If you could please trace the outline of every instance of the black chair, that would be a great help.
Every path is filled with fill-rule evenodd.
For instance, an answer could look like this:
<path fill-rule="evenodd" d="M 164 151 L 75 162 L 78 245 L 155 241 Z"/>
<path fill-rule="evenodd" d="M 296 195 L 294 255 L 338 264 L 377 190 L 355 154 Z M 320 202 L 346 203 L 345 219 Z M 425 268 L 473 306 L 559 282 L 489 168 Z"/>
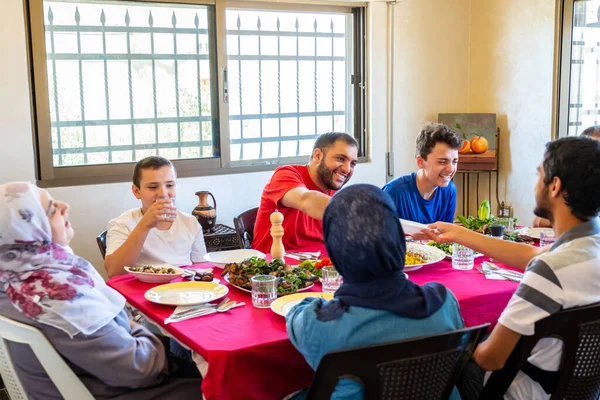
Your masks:
<path fill-rule="evenodd" d="M 531 353 L 532 349 L 541 338 L 548 337 L 560 338 L 564 342 L 563 351 L 555 388 L 549 400 L 567 399 L 588 400 L 596 400 L 600 398 L 600 302 L 590 305 L 563 310 L 535 323 L 535 334 L 531 336 L 522 336 L 502 369 L 494 372 L 487 382 L 479 398 L 487 400 L 502 399 L 517 373 L 522 369 Z"/>
<path fill-rule="evenodd" d="M 254 207 L 246 210 L 241 213 L 237 216 L 233 218 L 234 226 L 238 237 L 240 248 L 242 249 L 246 248 L 247 249 L 251 248 L 253 237 L 254 227 L 258 211 L 258 207 Z"/>
<path fill-rule="evenodd" d="M 329 400 L 340 377 L 349 378 L 357 381 L 364 386 L 365 399 L 372 400 L 443 400 L 448 399 L 463 368 L 471 357 L 476 346 L 487 330 L 489 324 L 441 334 L 416 338 L 390 343 L 327 353 L 320 362 L 308 394 L 310 400 Z"/>
<path fill-rule="evenodd" d="M 105 259 L 106 251 L 106 238 L 107 232 L 106 230 L 102 232 L 96 237 L 97 244 L 102 255 L 103 259 Z"/>

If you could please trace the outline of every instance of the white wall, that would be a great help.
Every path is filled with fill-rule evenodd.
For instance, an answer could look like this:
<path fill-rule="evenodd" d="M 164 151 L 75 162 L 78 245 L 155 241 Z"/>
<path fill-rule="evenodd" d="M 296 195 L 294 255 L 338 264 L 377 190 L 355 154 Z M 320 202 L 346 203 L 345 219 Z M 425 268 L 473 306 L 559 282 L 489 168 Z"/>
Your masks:
<path fill-rule="evenodd" d="M 517 0 L 474 0 L 471 4 L 471 41 L 469 106 L 467 112 L 495 112 L 500 130 L 500 180 L 499 197 L 513 206 L 520 225 L 531 224 L 535 204 L 534 187 L 536 180 L 536 168 L 542 158 L 545 143 L 551 139 L 552 105 L 552 83 L 555 8 L 554 1 L 546 0 L 521 1 Z"/>
<path fill-rule="evenodd" d="M 5 0 L 0 15 L 0 53 L 5 54 L 0 77 L 1 86 L 0 97 L 0 158 L 5 166 L 0 172 L 0 182 L 19 180 L 35 181 L 34 162 L 31 127 L 30 96 L 28 83 L 24 18 L 22 0 Z M 71 246 L 77 254 L 90 260 L 100 272 L 104 273 L 103 263 L 95 241 L 96 235 L 105 229 L 109 219 L 139 204 L 131 193 L 131 183 L 112 184 L 55 188 L 50 190 L 53 197 L 65 201 L 71 205 L 70 215 L 76 234 Z M 218 222 L 232 225 L 232 217 L 246 208 L 258 205 L 262 189 L 272 172 L 254 173 L 179 179 L 177 204 L 180 209 L 189 212 L 198 204 L 194 193 L 199 190 L 210 190 L 217 200 Z M 386 129 L 385 114 L 380 111 L 385 109 L 385 97 L 375 95 L 385 91 L 386 66 L 379 63 L 370 69 L 373 77 L 371 88 L 371 108 L 374 112 L 371 120 L 371 154 L 372 162 L 358 165 L 351 183 L 365 182 L 381 186 L 385 183 L 385 135 Z M 385 5 L 380 3 L 372 5 L 371 18 L 371 52 L 373 59 L 385 59 L 386 21 Z"/>
<path fill-rule="evenodd" d="M 415 170 L 414 153 L 414 139 L 424 121 L 437 121 L 437 113 L 458 112 L 488 112 L 497 114 L 497 123 L 501 131 L 500 151 L 499 198 L 513 206 L 520 224 L 530 224 L 534 203 L 533 188 L 536 180 L 535 168 L 540 161 L 544 144 L 550 139 L 552 106 L 552 83 L 555 4 L 550 0 L 521 1 L 515 0 L 403 0 L 394 5 L 394 120 L 393 145 L 395 164 L 394 172 L 396 177 Z M 482 174 L 480 181 L 479 200 L 488 198 L 488 181 Z M 475 176 L 470 180 L 471 212 L 476 209 Z M 495 190 L 492 190 L 493 213 L 495 213 Z M 456 183 L 461 202 L 460 177 Z"/>
<path fill-rule="evenodd" d="M 394 97 L 393 125 L 394 175 L 399 176 L 416 170 L 414 141 L 422 125 L 427 122 L 436 122 L 439 113 L 465 112 L 468 106 L 469 28 L 469 0 L 405 0 L 394 4 Z"/>

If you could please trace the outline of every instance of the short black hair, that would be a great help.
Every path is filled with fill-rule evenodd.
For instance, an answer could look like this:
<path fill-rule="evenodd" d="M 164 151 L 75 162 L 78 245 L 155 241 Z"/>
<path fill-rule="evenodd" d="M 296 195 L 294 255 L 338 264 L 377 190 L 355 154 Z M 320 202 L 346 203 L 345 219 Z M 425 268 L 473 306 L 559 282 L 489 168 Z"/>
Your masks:
<path fill-rule="evenodd" d="M 354 147 L 359 148 L 358 142 L 354 137 L 347 133 L 339 132 L 330 132 L 319 135 L 316 140 L 313 147 L 313 154 L 315 149 L 320 149 L 324 152 L 332 145 L 339 140 L 343 141 L 347 144 Z M 312 152 L 311 154 L 311 160 L 312 158 Z"/>
<path fill-rule="evenodd" d="M 544 182 L 547 186 L 556 176 L 560 179 L 565 200 L 573 215 L 584 222 L 598 215 L 600 208 L 600 141 L 595 140 L 588 137 L 565 137 L 547 143 L 544 158 L 542 165 L 544 173 Z"/>
<path fill-rule="evenodd" d="M 459 150 L 463 142 L 463 138 L 455 131 L 446 125 L 439 123 L 427 123 L 422 128 L 416 139 L 416 155 L 418 155 L 425 160 L 427 160 L 427 156 L 430 154 L 437 143 L 446 143 L 450 148 Z"/>
<path fill-rule="evenodd" d="M 133 184 L 138 188 L 140 188 L 140 183 L 142 170 L 147 169 L 156 170 L 161 168 L 165 166 L 170 166 L 176 175 L 176 170 L 174 166 L 171 161 L 163 157 L 159 156 L 149 156 L 137 162 L 134 168 L 133 179 Z"/>
<path fill-rule="evenodd" d="M 595 125 L 587 128 L 583 131 L 582 130 L 581 136 L 588 136 L 586 137 L 599 136 L 600 138 L 600 125 Z"/>

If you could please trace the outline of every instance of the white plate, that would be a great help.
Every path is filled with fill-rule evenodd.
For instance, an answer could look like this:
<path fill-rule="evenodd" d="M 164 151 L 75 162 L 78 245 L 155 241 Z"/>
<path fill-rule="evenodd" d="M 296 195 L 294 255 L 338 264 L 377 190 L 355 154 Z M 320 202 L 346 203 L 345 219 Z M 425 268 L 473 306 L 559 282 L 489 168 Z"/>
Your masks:
<path fill-rule="evenodd" d="M 229 282 L 229 276 L 228 274 L 223 277 L 223 279 L 229 284 L 237 289 L 244 291 L 248 293 L 252 293 L 253 292 L 249 289 L 244 288 L 233 284 Z M 278 296 L 282 297 L 283 296 L 288 296 L 296 293 L 305 291 L 313 287 L 314 283 L 307 287 L 300 289 L 299 288 L 296 292 L 289 294 L 279 294 L 278 292 Z"/>
<path fill-rule="evenodd" d="M 166 274 L 148 273 L 131 271 L 129 266 L 123 268 L 130 274 L 134 276 L 139 280 L 143 282 L 152 283 L 166 283 L 171 281 L 179 277 L 183 274 L 183 269 L 166 265 L 154 266 L 156 267 L 169 267 L 174 269 L 176 274 Z"/>
<path fill-rule="evenodd" d="M 419 233 L 422 229 L 426 229 L 427 225 L 403 219 L 400 219 L 401 224 L 405 235 L 412 235 L 416 233 Z"/>
<path fill-rule="evenodd" d="M 520 235 L 526 236 L 530 238 L 539 240 L 540 238 L 540 234 L 542 231 L 545 232 L 553 232 L 553 228 L 524 228 L 519 231 Z"/>
<path fill-rule="evenodd" d="M 265 254 L 259 251 L 252 249 L 236 249 L 238 250 L 221 251 L 208 253 L 204 255 L 204 259 L 209 262 L 213 264 L 217 267 L 223 269 L 227 263 L 237 263 L 241 262 L 246 259 L 255 256 L 261 258 L 265 258 Z"/>
<path fill-rule="evenodd" d="M 421 268 L 425 265 L 432 264 L 438 262 L 442 260 L 446 257 L 446 253 L 440 249 L 427 245 L 409 242 L 405 245 L 407 245 L 407 251 L 412 250 L 427 256 L 427 262 L 419 264 L 405 265 L 404 270 L 408 272 L 416 270 Z"/>
<path fill-rule="evenodd" d="M 147 291 L 144 296 L 149 301 L 160 304 L 178 306 L 203 304 L 223 297 L 227 294 L 229 289 L 223 285 L 210 282 L 178 282 L 169 284 L 157 286 Z"/>
<path fill-rule="evenodd" d="M 285 317 L 290 310 L 296 305 L 300 303 L 304 299 L 310 297 L 323 298 L 327 300 L 331 300 L 334 296 L 330 293 L 316 292 L 312 292 L 308 293 L 297 293 L 284 296 L 281 297 L 272 302 L 270 307 L 273 312 L 284 317 Z"/>

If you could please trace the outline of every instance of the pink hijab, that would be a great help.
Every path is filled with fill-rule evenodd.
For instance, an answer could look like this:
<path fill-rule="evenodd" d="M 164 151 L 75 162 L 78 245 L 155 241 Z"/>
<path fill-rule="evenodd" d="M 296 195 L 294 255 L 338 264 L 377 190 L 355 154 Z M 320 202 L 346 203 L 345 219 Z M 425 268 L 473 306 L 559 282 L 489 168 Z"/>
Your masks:
<path fill-rule="evenodd" d="M 0 186 L 0 291 L 5 293 L 14 307 L 33 320 L 62 330 L 72 337 L 79 333 L 89 335 L 106 325 L 124 308 L 125 300 L 120 294 L 107 286 L 102 278 L 88 261 L 73 254 L 70 250 L 52 242 L 50 222 L 42 206 L 38 187 L 28 183 L 8 183 Z"/>

